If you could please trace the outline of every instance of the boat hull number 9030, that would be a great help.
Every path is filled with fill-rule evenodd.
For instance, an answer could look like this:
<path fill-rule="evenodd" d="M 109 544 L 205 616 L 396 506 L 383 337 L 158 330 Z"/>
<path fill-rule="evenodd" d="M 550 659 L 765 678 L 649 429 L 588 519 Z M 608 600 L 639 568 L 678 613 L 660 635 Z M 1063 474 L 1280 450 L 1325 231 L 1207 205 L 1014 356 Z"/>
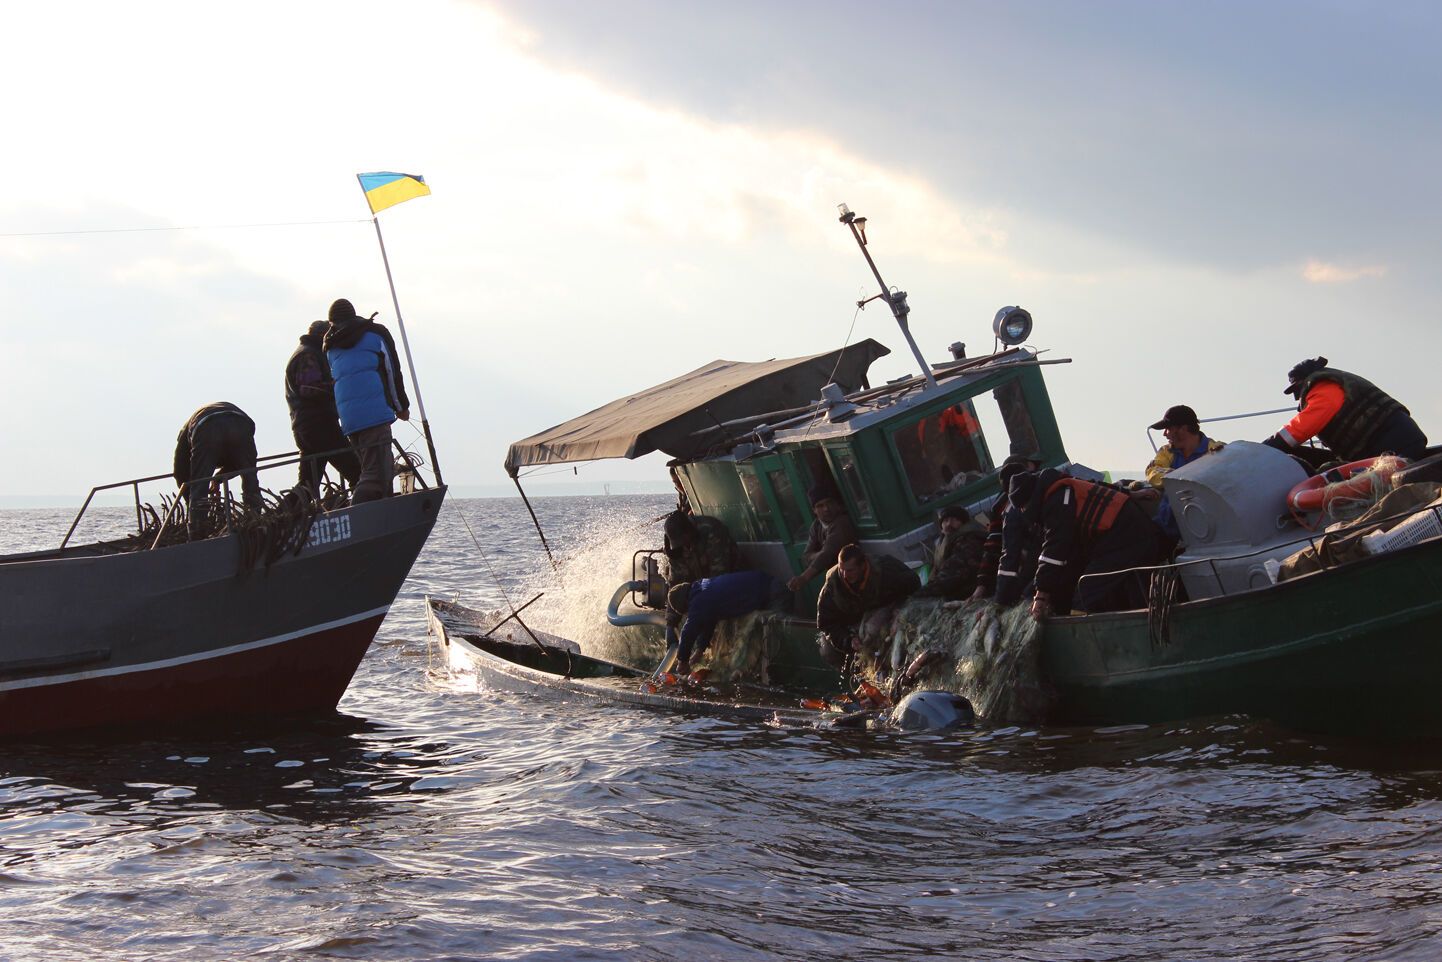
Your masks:
<path fill-rule="evenodd" d="M 351 520 L 348 513 L 339 515 L 318 518 L 311 525 L 307 542 L 309 546 L 329 544 L 349 540 L 352 536 Z"/>

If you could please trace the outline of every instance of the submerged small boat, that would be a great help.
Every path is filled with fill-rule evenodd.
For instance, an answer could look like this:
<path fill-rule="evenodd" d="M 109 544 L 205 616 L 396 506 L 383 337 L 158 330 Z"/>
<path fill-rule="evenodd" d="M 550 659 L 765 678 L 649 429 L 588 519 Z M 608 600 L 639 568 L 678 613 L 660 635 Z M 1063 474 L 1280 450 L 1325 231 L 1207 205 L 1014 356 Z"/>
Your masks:
<path fill-rule="evenodd" d="M 1244 713 L 1300 728 L 1442 737 L 1442 704 L 1432 686 L 1442 667 L 1442 516 L 1436 503 L 1418 509 L 1436 521 L 1415 543 L 1278 582 L 1276 563 L 1320 538 L 1288 514 L 1287 495 L 1308 473 L 1293 457 L 1244 440 L 1172 472 L 1164 482 L 1181 530 L 1183 549 L 1172 564 L 1149 569 L 1154 598 L 1145 610 L 1047 619 L 1039 640 L 1042 677 L 1054 695 L 1047 721 L 1063 724 L 1151 723 L 1204 715 Z M 514 479 L 524 467 L 665 452 L 682 508 L 721 520 L 734 537 L 747 564 L 784 580 L 798 573 L 813 513 L 802 493 L 819 484 L 839 493 L 868 553 L 887 553 L 924 570 L 939 509 L 956 504 L 984 513 L 998 494 L 997 470 L 1007 453 L 1023 453 L 1046 466 L 1098 481 L 1103 476 L 1069 460 L 1046 387 L 1043 366 L 1060 363 L 1025 345 L 1033 326 L 1029 313 L 1013 307 L 1000 310 L 992 326 L 998 350 L 973 358 L 957 343 L 946 363 L 924 364 L 920 374 L 872 387 L 867 367 L 888 349 L 871 340 L 808 357 L 747 363 L 720 360 L 514 443 L 505 464 Z M 769 680 L 800 692 L 837 691 L 841 678 L 819 658 L 812 621 L 819 579 L 803 591 L 795 618 L 768 663 Z M 631 580 L 618 587 L 607 618 L 616 625 L 659 624 L 665 595 L 652 546 L 638 546 Z M 922 358 L 906 327 L 906 295 L 881 283 L 883 293 L 915 357 Z M 880 283 L 857 219 L 844 206 L 842 215 Z"/>
<path fill-rule="evenodd" d="M 457 603 L 427 597 L 426 602 L 428 631 L 442 648 L 448 670 L 460 676 L 473 675 L 488 688 L 509 691 L 566 695 L 709 716 L 793 723 L 813 723 L 826 717 L 827 712 L 797 708 L 795 698 L 786 693 L 747 687 L 720 689 L 663 687 L 647 684 L 649 672 L 582 654 L 577 643 L 534 628 L 502 623 L 501 619 Z"/>
<path fill-rule="evenodd" d="M 387 498 L 273 520 L 279 525 L 155 547 L 140 535 L 117 541 L 61 547 L 0 557 L 0 737 L 133 724 L 275 715 L 334 710 L 434 526 L 446 489 L 438 485 Z M 169 476 L 156 476 L 104 487 L 133 487 Z M 294 470 L 294 457 L 261 468 Z M 142 523 L 137 486 L 137 525 Z"/>

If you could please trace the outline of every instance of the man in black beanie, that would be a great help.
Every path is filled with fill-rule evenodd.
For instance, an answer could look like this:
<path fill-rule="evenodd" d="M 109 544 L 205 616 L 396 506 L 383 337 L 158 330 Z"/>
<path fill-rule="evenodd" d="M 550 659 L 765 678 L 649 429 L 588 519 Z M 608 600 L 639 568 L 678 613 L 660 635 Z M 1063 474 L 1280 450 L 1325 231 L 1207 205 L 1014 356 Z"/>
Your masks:
<path fill-rule="evenodd" d="M 973 520 L 969 510 L 959 505 L 950 505 L 940 512 L 938 522 L 941 534 L 934 546 L 931 573 L 927 583 L 916 595 L 920 597 L 938 597 L 953 600 L 967 599 L 976 587 L 979 568 L 983 559 L 986 536 L 985 530 Z"/>
<path fill-rule="evenodd" d="M 391 334 L 371 318 L 360 318 L 349 300 L 337 299 L 329 309 L 329 326 L 322 343 L 334 380 L 335 398 L 342 430 L 355 448 L 362 468 L 352 501 L 358 503 L 390 496 L 394 467 L 391 426 L 396 419 L 409 420 L 409 407 L 399 360 Z"/>
<path fill-rule="evenodd" d="M 1006 605 L 1020 601 L 1025 584 L 1019 576 L 1013 529 L 1040 530 L 1043 539 L 1037 559 L 1032 614 L 1039 619 L 1055 614 L 1067 615 L 1075 608 L 1090 613 L 1135 608 L 1146 604 L 1141 579 L 1128 569 L 1144 568 L 1160 561 L 1162 548 L 1157 529 L 1129 496 L 1115 486 L 1074 478 L 1052 468 L 1036 472 L 1023 472 L 1013 477 L 1009 492 L 1011 506 L 1004 531 L 1004 551 L 998 574 L 997 602 Z"/>
<path fill-rule="evenodd" d="M 1328 367 L 1327 358 L 1321 356 L 1301 361 L 1288 372 L 1289 383 L 1283 392 L 1298 398 L 1299 413 L 1283 428 L 1263 443 L 1287 453 L 1308 456 L 1301 445 L 1315 435 L 1329 450 L 1308 460 L 1338 459 L 1344 462 L 1363 461 L 1388 452 L 1412 460 L 1422 457 L 1428 440 L 1406 407 L 1366 379 L 1342 370 Z"/>
<path fill-rule="evenodd" d="M 288 362 L 285 374 L 285 396 L 289 409 L 294 440 L 303 459 L 299 468 L 299 483 L 319 497 L 321 490 L 320 483 L 328 461 L 354 489 L 360 475 L 360 463 L 340 429 L 330 368 L 322 348 L 323 338 L 328 329 L 328 321 L 315 321 L 299 339 L 299 343 Z M 325 456 L 306 459 L 307 455 L 317 455 L 333 451 Z"/>
<path fill-rule="evenodd" d="M 858 540 L 856 529 L 834 488 L 829 483 L 819 482 L 808 489 L 808 498 L 812 508 L 814 519 L 803 554 L 804 570 L 788 581 L 787 586 L 792 593 L 802 591 L 812 580 L 828 571 L 836 562 L 841 548 Z"/>
<path fill-rule="evenodd" d="M 993 597 L 997 586 L 997 574 L 1003 550 L 1003 530 L 1006 514 L 1010 507 L 1009 490 L 1012 479 L 1018 474 L 1040 469 L 1041 461 L 1034 455 L 1013 453 L 1004 460 L 998 472 L 1000 493 L 991 508 L 989 524 L 978 569 L 976 588 L 971 596 L 974 601 Z M 1031 538 L 1032 543 L 1023 553 L 1019 572 L 1024 584 L 1030 581 L 1035 568 L 1035 558 L 1039 548 L 1039 538 Z"/>

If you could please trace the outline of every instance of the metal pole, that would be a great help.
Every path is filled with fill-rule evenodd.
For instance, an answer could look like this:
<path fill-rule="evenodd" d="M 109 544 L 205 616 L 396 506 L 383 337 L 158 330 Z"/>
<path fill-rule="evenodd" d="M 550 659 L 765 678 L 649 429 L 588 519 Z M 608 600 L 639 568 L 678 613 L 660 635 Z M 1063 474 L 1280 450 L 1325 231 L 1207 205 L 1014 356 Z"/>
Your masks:
<path fill-rule="evenodd" d="M 400 331 L 413 387 L 415 391 L 418 412 L 420 416 L 423 434 L 426 441 L 437 485 L 443 484 L 441 472 L 426 414 L 406 331 L 399 307 L 398 300 L 379 223 L 378 216 L 373 216 L 373 223 L 375 227 L 396 315 L 397 325 Z"/>
<path fill-rule="evenodd" d="M 535 513 L 517 477 L 513 475 L 513 481 L 528 511 L 552 566 L 554 570 L 559 570 L 559 566 L 555 560 L 543 531 Z"/>
<path fill-rule="evenodd" d="M 909 311 L 906 292 L 897 291 L 894 295 L 885 283 L 867 249 L 865 240 L 860 230 L 856 225 L 857 216 L 843 205 L 843 213 L 839 219 L 849 227 L 859 247 L 881 288 L 880 297 L 888 304 L 909 347 L 914 356 L 929 387 L 933 388 L 937 387 L 937 382 L 929 366 L 910 333 L 907 318 Z M 863 306 L 867 302 L 863 301 L 857 306 Z"/>

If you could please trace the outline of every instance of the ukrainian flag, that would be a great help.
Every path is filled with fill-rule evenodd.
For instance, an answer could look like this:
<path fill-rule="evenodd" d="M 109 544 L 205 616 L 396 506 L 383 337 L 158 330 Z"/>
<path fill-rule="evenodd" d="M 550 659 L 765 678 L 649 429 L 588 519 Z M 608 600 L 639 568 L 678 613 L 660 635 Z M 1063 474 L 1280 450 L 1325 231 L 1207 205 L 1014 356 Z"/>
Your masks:
<path fill-rule="evenodd" d="M 382 210 L 408 200 L 431 193 L 422 176 L 391 172 L 371 172 L 357 175 L 373 214 L 377 214 Z"/>

